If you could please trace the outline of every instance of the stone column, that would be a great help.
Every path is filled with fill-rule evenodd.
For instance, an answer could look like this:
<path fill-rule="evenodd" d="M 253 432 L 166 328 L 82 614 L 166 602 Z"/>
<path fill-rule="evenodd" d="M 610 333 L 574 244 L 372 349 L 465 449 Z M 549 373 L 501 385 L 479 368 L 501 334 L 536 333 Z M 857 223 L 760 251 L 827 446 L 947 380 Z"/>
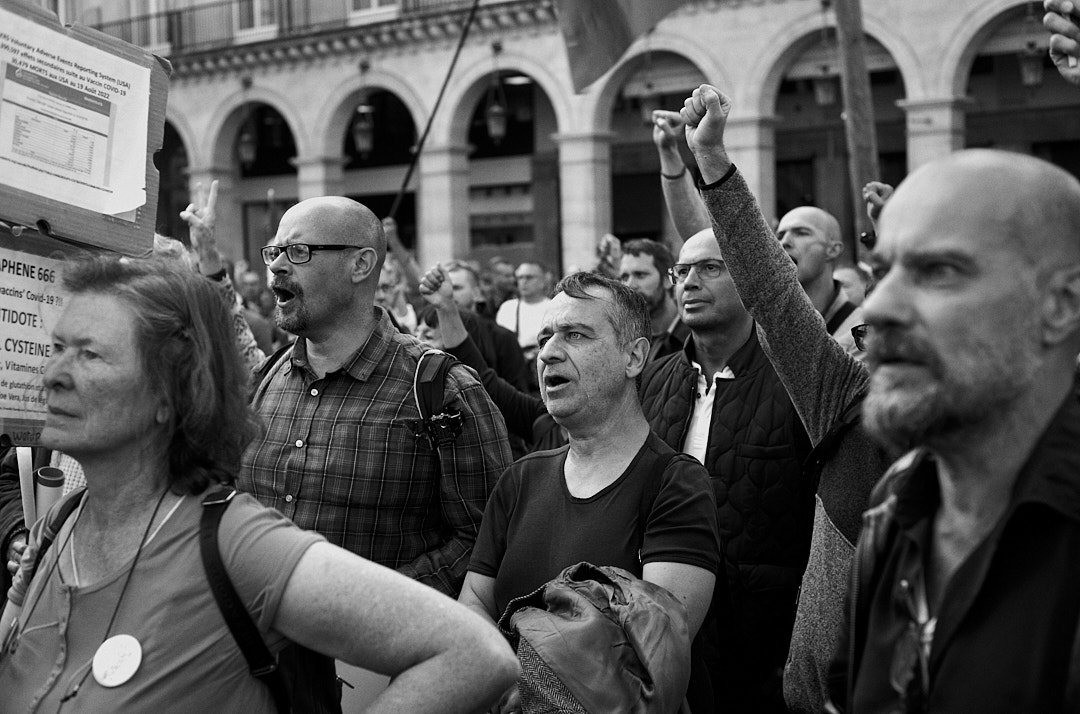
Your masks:
<path fill-rule="evenodd" d="M 339 156 L 319 156 L 301 157 L 297 156 L 293 161 L 297 169 L 297 180 L 298 200 L 302 201 L 309 198 L 340 194 L 343 182 L 343 159 Z"/>
<path fill-rule="evenodd" d="M 426 267 L 438 262 L 465 257 L 471 248 L 469 230 L 469 165 L 466 146 L 429 146 L 424 148 L 419 161 L 419 181 L 416 253 L 420 265 Z"/>
<path fill-rule="evenodd" d="M 556 134 L 554 138 L 559 148 L 559 170 L 562 223 L 562 265 L 558 266 L 564 273 L 568 268 L 589 269 L 596 263 L 595 248 L 598 240 L 612 229 L 611 141 L 615 136 L 609 133 L 589 132 Z"/>
<path fill-rule="evenodd" d="M 775 128 L 778 118 L 774 116 L 758 116 L 737 118 L 729 120 L 725 129 L 725 144 L 730 157 L 746 180 L 751 190 L 757 198 L 763 214 L 768 221 L 776 217 L 776 155 Z"/>
<path fill-rule="evenodd" d="M 907 167 L 909 172 L 930 161 L 963 148 L 965 133 L 965 116 L 970 100 L 963 97 L 946 97 L 934 99 L 900 100 L 896 104 L 906 112 L 907 150 Z"/>

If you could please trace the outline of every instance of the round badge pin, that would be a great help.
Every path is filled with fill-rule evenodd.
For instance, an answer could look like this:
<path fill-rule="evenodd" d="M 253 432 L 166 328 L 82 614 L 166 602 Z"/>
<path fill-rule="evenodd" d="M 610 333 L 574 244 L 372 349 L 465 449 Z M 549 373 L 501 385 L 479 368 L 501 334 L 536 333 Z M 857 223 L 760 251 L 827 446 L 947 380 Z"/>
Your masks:
<path fill-rule="evenodd" d="M 136 672 L 141 664 L 142 654 L 141 646 L 137 639 L 130 635 L 121 635 L 110 637 L 101 644 L 95 653 L 92 664 L 92 670 L 95 681 L 102 686 L 108 688 L 116 687 L 128 682 Z"/>

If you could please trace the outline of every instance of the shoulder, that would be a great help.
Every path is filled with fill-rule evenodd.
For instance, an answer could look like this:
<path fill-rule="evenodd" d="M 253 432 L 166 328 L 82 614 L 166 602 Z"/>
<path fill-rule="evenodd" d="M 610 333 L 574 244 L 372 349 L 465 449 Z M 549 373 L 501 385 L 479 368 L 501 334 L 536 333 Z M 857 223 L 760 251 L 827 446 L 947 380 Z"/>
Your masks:
<path fill-rule="evenodd" d="M 658 377 L 665 379 L 674 373 L 688 369 L 690 365 L 684 351 L 680 350 L 660 359 L 648 365 L 643 373 L 642 378 L 643 384 L 650 384 Z"/>

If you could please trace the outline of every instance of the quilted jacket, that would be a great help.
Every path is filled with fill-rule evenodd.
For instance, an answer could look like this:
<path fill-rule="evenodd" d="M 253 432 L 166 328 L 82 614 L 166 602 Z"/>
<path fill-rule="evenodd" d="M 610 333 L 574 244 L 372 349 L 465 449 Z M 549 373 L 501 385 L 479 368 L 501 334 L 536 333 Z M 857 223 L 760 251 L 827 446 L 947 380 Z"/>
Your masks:
<path fill-rule="evenodd" d="M 813 517 L 815 484 L 804 474 L 802 464 L 810 449 L 809 439 L 786 392 L 760 346 L 755 330 L 728 363 L 736 378 L 716 382 L 712 426 L 704 462 L 714 485 L 727 578 L 716 583 L 711 616 L 702 629 L 702 638 L 713 641 L 703 654 L 709 663 L 713 690 L 726 705 L 741 711 L 770 711 L 754 705 L 768 699 L 781 706 L 779 687 L 792 629 L 800 579 L 807 560 Z M 642 406 L 652 429 L 673 448 L 680 451 L 692 416 L 698 373 L 691 363 L 694 348 L 692 337 L 682 350 L 647 367 L 641 386 Z"/>

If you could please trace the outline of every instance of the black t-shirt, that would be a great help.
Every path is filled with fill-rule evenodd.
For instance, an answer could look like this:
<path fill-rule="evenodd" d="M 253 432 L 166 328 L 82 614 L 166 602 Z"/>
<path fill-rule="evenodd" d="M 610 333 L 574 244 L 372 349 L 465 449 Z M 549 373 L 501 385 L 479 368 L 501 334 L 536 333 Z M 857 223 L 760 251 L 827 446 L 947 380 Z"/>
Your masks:
<path fill-rule="evenodd" d="M 719 546 L 715 500 L 705 467 L 688 455 L 675 453 L 652 432 L 620 478 L 589 498 L 576 498 L 569 493 L 563 473 L 568 447 L 535 453 L 518 460 L 503 474 L 488 501 L 468 570 L 495 578 L 495 599 L 500 615 L 511 599 L 528 594 L 566 568 L 579 562 L 620 567 L 641 577 L 643 562 L 673 562 L 697 566 L 715 573 L 719 566 Z M 648 479 L 660 478 L 660 487 L 649 514 L 643 543 L 639 520 Z"/>

